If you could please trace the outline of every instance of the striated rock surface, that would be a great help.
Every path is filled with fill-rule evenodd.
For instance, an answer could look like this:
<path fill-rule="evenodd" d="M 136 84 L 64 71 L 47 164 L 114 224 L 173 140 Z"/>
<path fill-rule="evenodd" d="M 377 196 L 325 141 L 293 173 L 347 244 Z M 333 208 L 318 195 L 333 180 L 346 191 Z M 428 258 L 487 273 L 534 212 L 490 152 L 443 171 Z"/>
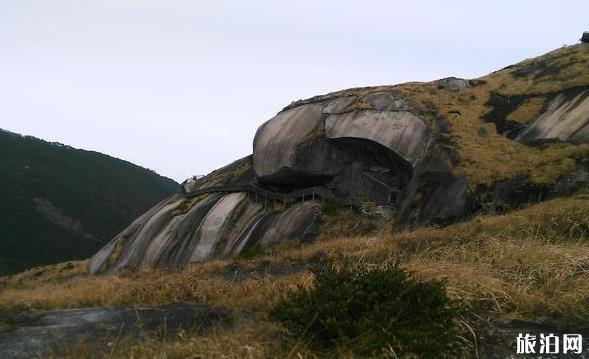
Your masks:
<path fill-rule="evenodd" d="M 581 143 L 589 143 L 589 89 L 583 89 L 582 91 L 565 94 L 559 94 L 549 103 L 545 112 L 543 113 L 523 130 L 517 139 L 526 143 L 532 143 L 544 140 L 557 140 L 566 142 Z"/>
<path fill-rule="evenodd" d="M 439 89 L 443 89 L 451 91 L 457 91 L 465 89 L 469 87 L 470 87 L 471 83 L 469 80 L 454 77 L 451 77 L 443 79 L 437 81 L 438 87 Z"/>
<path fill-rule="evenodd" d="M 334 115 L 328 116 L 325 120 L 326 138 L 359 138 L 371 140 L 388 148 L 408 162 L 414 165 L 422 158 L 426 151 L 428 138 L 427 127 L 422 119 L 408 111 L 395 111 L 373 110 Z"/>
<path fill-rule="evenodd" d="M 415 166 L 426 153 L 429 139 L 429 128 L 408 100 L 393 91 L 373 92 L 321 97 L 285 109 L 260 127 L 255 135 L 253 155 L 237 161 L 200 179 L 192 178 L 183 183 L 180 193 L 160 203 L 134 222 L 95 255 L 90 262 L 90 272 L 94 274 L 115 272 L 121 268 L 180 267 L 190 263 L 234 256 L 241 252 L 264 247 L 283 240 L 304 241 L 314 237 L 321 209 L 320 201 L 333 200 L 359 208 L 362 201 L 372 201 L 381 206 L 395 207 L 402 201 L 402 194 L 411 180 Z"/>
<path fill-rule="evenodd" d="M 322 116 L 322 106 L 319 104 L 308 104 L 291 109 L 280 113 L 270 121 L 261 126 L 256 135 L 254 141 L 254 166 L 256 175 L 263 180 L 287 169 L 292 169 L 292 171 L 296 171 L 294 164 L 296 160 L 296 150 L 299 145 L 306 143 L 320 136 L 324 132 L 324 128 Z"/>
<path fill-rule="evenodd" d="M 253 140 L 253 154 L 200 178 L 192 178 L 184 182 L 179 193 L 160 203 L 135 221 L 92 258 L 89 271 L 94 274 L 115 272 L 121 268 L 180 267 L 190 263 L 235 256 L 247 251 L 265 248 L 279 241 L 302 242 L 311 239 L 319 228 L 325 201 L 363 213 L 361 208 L 376 207 L 393 220 L 398 230 L 428 224 L 448 224 L 479 213 L 495 213 L 555 196 L 567 195 L 588 184 L 589 162 L 589 76 L 585 73 L 589 62 L 589 46 L 579 45 L 560 49 L 535 59 L 531 59 L 475 80 L 448 78 L 430 82 L 350 89 L 294 102 L 259 127 Z"/>
<path fill-rule="evenodd" d="M 393 91 L 369 93 L 363 96 L 349 96 L 337 97 L 327 96 L 317 98 L 313 101 L 293 107 L 288 107 L 259 128 L 254 139 L 254 165 L 255 173 L 261 181 L 282 183 L 292 177 L 316 176 L 322 174 L 305 168 L 306 161 L 301 161 L 299 157 L 305 146 L 320 139 L 333 139 L 352 138 L 370 140 L 391 150 L 404 161 L 414 164 L 423 156 L 427 148 L 428 136 L 427 126 L 414 108 L 410 106 L 408 101 Z"/>
<path fill-rule="evenodd" d="M 303 241 L 312 238 L 316 225 L 317 201 L 312 200 L 286 204 L 255 193 L 237 190 L 231 193 L 204 193 L 192 198 L 179 194 L 160 203 L 139 218 L 98 252 L 90 261 L 89 270 L 91 274 L 112 273 L 122 268 L 147 268 L 160 266 L 178 268 L 190 263 L 203 261 L 213 258 L 225 258 L 237 255 L 243 251 L 267 246 L 277 241 L 286 240 L 294 240 Z"/>
<path fill-rule="evenodd" d="M 430 138 L 428 127 L 410 101 L 393 90 L 358 89 L 317 97 L 292 104 L 260 127 L 255 135 L 253 160 L 255 173 L 260 182 L 270 185 L 295 188 L 310 186 L 321 186 L 330 190 L 344 202 L 358 202 L 362 199 L 370 200 L 380 205 L 396 206 L 400 201 L 400 196 L 410 181 L 416 164 L 425 156 Z"/>

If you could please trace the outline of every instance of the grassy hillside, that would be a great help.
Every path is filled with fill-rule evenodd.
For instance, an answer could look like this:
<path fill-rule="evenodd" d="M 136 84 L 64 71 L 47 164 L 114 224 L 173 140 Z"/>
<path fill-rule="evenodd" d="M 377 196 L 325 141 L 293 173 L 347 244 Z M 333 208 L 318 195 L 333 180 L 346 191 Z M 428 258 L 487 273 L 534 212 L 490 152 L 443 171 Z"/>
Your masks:
<path fill-rule="evenodd" d="M 163 343 L 159 338 L 150 338 L 136 344 L 128 343 L 118 348 L 117 355 L 132 357 L 183 357 L 200 354 L 209 357 L 295 357 L 299 352 L 304 358 L 320 355 L 306 347 L 305 343 L 287 335 L 282 328 L 268 320 L 268 313 L 284 294 L 300 285 L 309 287 L 314 277 L 308 268 L 320 259 L 338 262 L 353 261 L 356 265 L 371 268 L 399 262 L 422 280 L 435 278 L 447 280 L 447 293 L 463 308 L 458 322 L 464 339 L 465 356 L 474 356 L 479 337 L 487 337 L 488 324 L 501 320 L 523 320 L 539 322 L 558 328 L 583 328 L 589 319 L 589 271 L 588 267 L 589 249 L 586 243 L 589 236 L 589 188 L 569 198 L 552 200 L 500 216 L 484 216 L 444 228 L 424 228 L 399 234 L 385 226 L 377 235 L 362 232 L 371 228 L 370 219 L 363 219 L 360 225 L 345 211 L 328 215 L 317 242 L 301 246 L 285 245 L 232 260 L 220 260 L 203 264 L 196 264 L 177 272 L 153 270 L 102 277 L 87 277 L 85 270 L 86 262 L 67 263 L 31 270 L 3 280 L 4 289 L 0 293 L 0 311 L 124 305 L 154 305 L 175 302 L 199 302 L 230 308 L 236 319 L 233 328 L 224 332 L 211 334 L 203 339 L 185 335 Z M 71 349 L 71 356 L 90 356 L 94 349 L 83 346 Z M 358 232 L 348 232 L 353 226 Z"/>
<path fill-rule="evenodd" d="M 177 190 L 177 184 L 172 180 L 162 177 L 150 170 L 99 153 L 81 150 L 31 137 L 25 137 L 0 130 L 0 248 L 0 275 L 17 272 L 33 266 L 48 264 L 67 260 L 86 258 L 91 255 L 138 216 L 157 202 Z"/>
<path fill-rule="evenodd" d="M 510 357 L 516 352 L 511 346 L 518 332 L 529 332 L 520 326 L 507 335 L 499 331 L 501 323 L 527 323 L 543 329 L 543 333 L 589 333 L 589 186 L 581 180 L 573 193 L 569 192 L 539 203 L 524 201 L 517 206 L 498 211 L 483 212 L 462 222 L 443 227 L 431 226 L 396 232 L 393 224 L 368 216 L 357 216 L 342 208 L 325 209 L 316 241 L 302 244 L 284 243 L 263 251 L 246 252 L 237 258 L 194 264 L 177 271 L 161 270 L 122 271 L 113 276 L 87 277 L 87 260 L 35 268 L 0 280 L 0 331 L 12 324 L 2 321 L 2 314 L 29 310 L 130 305 L 159 305 L 181 302 L 196 302 L 229 309 L 234 320 L 229 328 L 201 336 L 186 331 L 170 338 L 150 334 L 138 341 L 122 340 L 111 347 L 95 347 L 91 342 L 61 349 L 66 357 L 95 357 L 101 353 L 106 357 L 229 358 L 290 357 L 294 358 L 355 357 L 344 349 L 322 352 L 310 347 L 308 342 L 272 320 L 272 313 L 288 292 L 318 286 L 312 268 L 327 262 L 343 268 L 350 265 L 367 270 L 399 266 L 421 281 L 440 280 L 446 283 L 446 292 L 460 310 L 454 322 L 458 329 L 462 357 Z M 434 82 L 346 90 L 337 94 L 366 93 L 394 89 L 419 106 L 434 131 L 436 121 L 441 118 L 448 124 L 439 134 L 456 161 L 451 166 L 455 175 L 464 177 L 472 190 L 504 180 L 526 181 L 537 186 L 550 185 L 572 171 L 586 171 L 589 159 L 589 145 L 553 141 L 532 147 L 516 141 L 500 128 L 505 122 L 525 124 L 537 117 L 556 93 L 588 88 L 589 45 L 579 45 L 562 48 L 537 58 L 524 61 L 476 80 L 470 87 L 457 91 L 446 90 Z M 384 352 L 383 357 L 404 357 L 404 353 Z M 373 296 L 374 291 L 366 290 L 366 296 Z"/>

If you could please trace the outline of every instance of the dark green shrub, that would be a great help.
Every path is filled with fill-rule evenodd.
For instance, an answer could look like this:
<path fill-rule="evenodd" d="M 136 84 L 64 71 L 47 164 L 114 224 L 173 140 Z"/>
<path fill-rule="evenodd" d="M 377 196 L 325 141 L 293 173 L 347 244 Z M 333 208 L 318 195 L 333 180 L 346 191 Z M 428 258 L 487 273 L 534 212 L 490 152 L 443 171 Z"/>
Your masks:
<path fill-rule="evenodd" d="M 366 270 L 348 266 L 341 269 L 330 266 L 324 266 L 314 271 L 315 277 L 315 286 L 311 289 L 301 288 L 297 291 L 289 293 L 273 310 L 270 315 L 272 319 L 283 324 L 290 332 L 319 350 L 341 349 L 363 355 L 379 354 L 384 350 L 392 350 L 398 355 L 415 355 L 428 358 L 450 356 L 457 350 L 457 336 L 458 330 L 454 320 L 456 313 L 455 307 L 446 295 L 444 284 L 439 281 L 418 282 L 403 269 L 394 265 L 383 268 Z"/>
<path fill-rule="evenodd" d="M 246 260 L 257 258 L 262 256 L 266 254 L 267 253 L 265 249 L 259 248 L 251 248 L 243 251 L 239 254 L 238 258 Z"/>
<path fill-rule="evenodd" d="M 334 199 L 329 199 L 324 201 L 323 200 L 322 209 L 323 213 L 327 215 L 333 215 L 337 214 L 340 207 L 340 204 L 338 200 Z"/>

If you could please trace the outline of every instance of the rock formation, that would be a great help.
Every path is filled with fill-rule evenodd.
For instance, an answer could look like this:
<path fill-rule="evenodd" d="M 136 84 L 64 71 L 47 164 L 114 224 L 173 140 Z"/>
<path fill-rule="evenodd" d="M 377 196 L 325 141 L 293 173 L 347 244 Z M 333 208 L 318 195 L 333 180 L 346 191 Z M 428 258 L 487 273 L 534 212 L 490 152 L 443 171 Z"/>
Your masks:
<path fill-rule="evenodd" d="M 561 93 L 555 96 L 548 104 L 545 112 L 526 127 L 517 138 L 521 142 L 531 143 L 543 140 L 557 140 L 578 143 L 589 142 L 589 89 L 581 89 L 570 93 Z"/>
<path fill-rule="evenodd" d="M 124 267 L 152 267 L 159 266 L 176 267 L 213 258 L 234 256 L 244 251 L 266 247 L 273 243 L 284 240 L 306 241 L 312 238 L 316 229 L 322 201 L 337 201 L 358 208 L 361 201 L 369 200 L 380 206 L 397 207 L 412 176 L 414 167 L 425 154 L 429 139 L 427 126 L 407 101 L 393 92 L 379 92 L 361 96 L 328 96 L 286 109 L 260 127 L 254 139 L 254 153 L 201 179 L 191 179 L 185 182 L 180 193 L 152 208 L 95 255 L 90 264 L 90 273 L 112 272 Z M 379 109 L 353 110 L 359 106 L 371 106 Z"/>
<path fill-rule="evenodd" d="M 180 267 L 189 263 L 234 256 L 247 251 L 263 248 L 280 241 L 306 241 L 312 239 L 320 224 L 322 208 L 326 201 L 355 208 L 359 216 L 362 203 L 368 202 L 387 209 L 398 229 L 432 223 L 449 223 L 476 213 L 504 210 L 526 203 L 569 193 L 587 182 L 589 143 L 589 76 L 584 74 L 589 61 L 589 46 L 578 45 L 562 49 L 533 60 L 528 60 L 476 80 L 449 78 L 427 83 L 416 83 L 345 90 L 292 103 L 257 129 L 253 142 L 253 154 L 201 178 L 186 180 L 179 193 L 157 205 L 134 222 L 92 258 L 89 269 L 92 274 L 111 273 L 123 267 Z"/>

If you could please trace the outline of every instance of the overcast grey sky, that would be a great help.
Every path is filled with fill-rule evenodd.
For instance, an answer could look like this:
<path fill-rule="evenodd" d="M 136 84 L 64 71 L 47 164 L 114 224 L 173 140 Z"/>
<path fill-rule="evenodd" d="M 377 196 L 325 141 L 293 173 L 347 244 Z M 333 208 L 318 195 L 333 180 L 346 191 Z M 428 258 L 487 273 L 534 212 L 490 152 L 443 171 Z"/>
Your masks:
<path fill-rule="evenodd" d="M 472 78 L 578 40 L 583 30 L 589 28 L 589 1 L 585 0 L 399 1 L 320 1 L 294 1 L 82 0 L 0 0 L 0 128 L 101 152 L 133 162 L 180 181 L 193 174 L 203 174 L 251 152 L 251 144 L 256 128 L 293 100 L 350 87 L 397 83 L 416 80 L 425 81 L 451 76 Z"/>

